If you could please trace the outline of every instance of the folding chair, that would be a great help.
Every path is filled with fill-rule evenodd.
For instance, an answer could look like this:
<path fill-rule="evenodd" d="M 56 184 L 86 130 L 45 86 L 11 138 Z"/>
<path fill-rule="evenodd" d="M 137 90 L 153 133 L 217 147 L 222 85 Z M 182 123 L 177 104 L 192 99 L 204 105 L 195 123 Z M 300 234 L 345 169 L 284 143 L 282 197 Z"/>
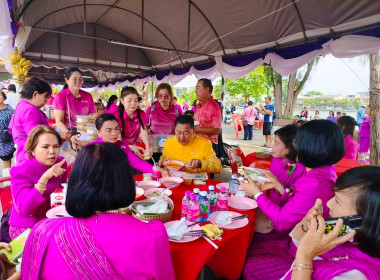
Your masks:
<path fill-rule="evenodd" d="M 10 184 L 9 186 L 1 187 L 0 190 L 0 194 L 1 210 L 3 214 L 4 212 L 12 207 L 13 201 Z M 7 182 L 11 180 L 11 177 L 1 177 L 0 179 L 0 183 Z"/>
<path fill-rule="evenodd" d="M 245 166 L 249 166 L 250 163 L 246 158 L 244 154 L 240 148 L 231 148 L 229 149 L 228 150 L 228 157 L 229 159 L 232 172 L 233 173 L 237 173 L 240 166 L 241 165 Z"/>

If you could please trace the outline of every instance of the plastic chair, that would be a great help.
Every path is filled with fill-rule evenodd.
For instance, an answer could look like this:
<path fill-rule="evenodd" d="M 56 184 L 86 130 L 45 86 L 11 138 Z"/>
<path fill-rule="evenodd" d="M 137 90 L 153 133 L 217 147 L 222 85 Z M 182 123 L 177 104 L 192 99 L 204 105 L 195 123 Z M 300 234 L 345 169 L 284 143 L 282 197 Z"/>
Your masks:
<path fill-rule="evenodd" d="M 232 172 L 233 173 L 237 173 L 238 171 L 239 163 L 238 165 L 238 160 L 239 158 L 241 162 L 243 165 L 244 166 L 249 166 L 250 163 L 246 158 L 244 154 L 240 148 L 231 148 L 227 150 L 228 156 L 229 159 Z"/>
<path fill-rule="evenodd" d="M 74 163 L 69 163 L 71 164 L 68 164 L 66 169 L 67 175 L 67 181 L 69 179 L 69 175 L 70 175 L 73 164 Z"/>
<path fill-rule="evenodd" d="M 236 135 L 236 137 L 237 141 L 239 137 L 238 132 L 242 130 L 243 130 L 242 117 L 241 113 L 236 113 L 231 116 L 232 120 Z"/>
<path fill-rule="evenodd" d="M 10 185 L 3 187 L 0 188 L 0 197 L 1 207 L 2 213 L 11 208 L 13 203 L 13 201 Z M 0 183 L 7 182 L 11 180 L 11 177 L 1 177 L 0 179 Z"/>

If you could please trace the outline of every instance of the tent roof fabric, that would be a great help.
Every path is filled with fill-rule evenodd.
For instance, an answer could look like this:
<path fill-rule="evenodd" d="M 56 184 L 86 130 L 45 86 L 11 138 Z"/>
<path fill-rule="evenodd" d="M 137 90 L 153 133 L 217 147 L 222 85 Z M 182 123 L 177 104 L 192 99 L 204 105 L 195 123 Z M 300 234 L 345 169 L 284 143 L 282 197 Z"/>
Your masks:
<path fill-rule="evenodd" d="M 85 0 L 56 1 L 52 0 L 13 0 L 12 16 L 14 21 L 25 26 L 30 26 L 31 30 L 25 44 L 24 55 L 32 60 L 34 67 L 31 72 L 43 73 L 53 79 L 65 66 L 75 66 L 88 70 L 90 74 L 97 82 L 114 78 L 123 79 L 129 77 L 144 76 L 177 69 L 179 71 L 193 65 L 206 65 L 215 62 L 215 56 L 223 57 L 223 61 L 232 65 L 244 64 L 240 58 L 248 55 L 260 57 L 270 48 L 286 59 L 296 57 L 309 50 L 312 45 L 320 46 L 323 42 L 342 35 L 369 29 L 380 31 L 380 0 L 351 0 L 339 1 L 317 0 L 238 0 L 231 1 L 211 0 Z M 148 48 L 138 48 L 109 43 L 108 39 L 123 43 L 143 45 Z M 149 49 L 151 47 L 168 49 L 171 51 L 160 51 Z"/>

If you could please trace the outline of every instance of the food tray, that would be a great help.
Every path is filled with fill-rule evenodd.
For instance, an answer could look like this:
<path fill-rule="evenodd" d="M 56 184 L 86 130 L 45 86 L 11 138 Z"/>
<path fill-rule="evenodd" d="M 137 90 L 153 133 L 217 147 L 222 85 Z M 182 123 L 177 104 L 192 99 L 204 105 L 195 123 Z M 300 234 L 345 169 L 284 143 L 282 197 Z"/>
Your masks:
<path fill-rule="evenodd" d="M 150 199 L 144 200 L 137 202 L 135 201 L 131 206 L 131 208 L 132 216 L 139 220 L 148 222 L 152 220 L 158 220 L 163 222 L 164 223 L 170 221 L 172 217 L 174 207 L 174 203 L 173 202 L 168 196 L 163 199 L 169 202 L 169 208 L 171 208 L 168 212 L 160 214 L 148 215 L 139 215 L 136 210 L 135 208 L 137 204 L 152 203 L 153 200 L 154 202 L 154 199 Z"/>

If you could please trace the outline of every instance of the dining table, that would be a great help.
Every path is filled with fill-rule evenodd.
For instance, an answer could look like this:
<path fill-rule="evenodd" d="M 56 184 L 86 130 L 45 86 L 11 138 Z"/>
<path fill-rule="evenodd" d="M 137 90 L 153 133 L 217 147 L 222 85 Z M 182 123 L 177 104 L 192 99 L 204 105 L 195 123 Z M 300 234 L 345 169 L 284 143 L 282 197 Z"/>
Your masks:
<path fill-rule="evenodd" d="M 251 243 L 253 237 L 255 224 L 256 209 L 244 210 L 235 209 L 229 206 L 229 211 L 233 211 L 242 214 L 246 214 L 249 221 L 247 225 L 243 227 L 235 229 L 224 229 L 221 241 L 216 240 L 212 241 L 219 247 L 216 249 L 203 238 L 201 237 L 193 241 L 185 243 L 181 243 L 170 241 L 170 246 L 171 256 L 175 272 L 176 279 L 187 280 L 193 280 L 197 278 L 203 267 L 207 265 L 217 277 L 227 279 L 239 279 L 241 275 L 244 265 L 247 251 Z M 183 183 L 179 186 L 171 189 L 172 193 L 170 197 L 174 203 L 174 207 L 171 220 L 173 221 L 181 219 L 181 213 L 182 199 L 185 195 L 185 191 L 193 191 L 194 188 L 198 188 L 202 191 L 207 191 L 210 184 L 215 186 L 222 182 L 212 179 L 208 179 L 205 185 L 187 185 Z M 135 175 L 137 181 L 143 180 L 142 175 Z M 200 225 L 206 224 L 208 222 L 202 222 Z M 214 191 L 219 192 L 216 186 Z"/>

